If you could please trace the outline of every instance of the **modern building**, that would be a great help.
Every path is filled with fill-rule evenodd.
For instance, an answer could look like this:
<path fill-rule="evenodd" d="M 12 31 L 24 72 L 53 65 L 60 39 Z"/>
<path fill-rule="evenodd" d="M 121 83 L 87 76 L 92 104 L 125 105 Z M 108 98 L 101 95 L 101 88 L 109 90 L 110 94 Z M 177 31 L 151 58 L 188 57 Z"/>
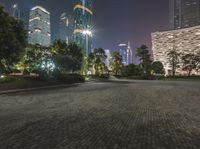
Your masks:
<path fill-rule="evenodd" d="M 20 9 L 18 4 L 16 3 L 12 5 L 12 12 L 11 13 L 13 14 L 10 14 L 18 20 L 21 21 L 23 21 L 24 25 L 24 27 L 27 31 L 28 27 L 28 15 L 26 15 L 25 11 L 24 11 L 21 9 Z"/>
<path fill-rule="evenodd" d="M 128 42 L 127 49 L 127 65 L 132 64 L 133 64 L 133 52 L 132 51 L 130 42 Z"/>
<path fill-rule="evenodd" d="M 191 27 L 195 26 L 200 25 L 200 0 L 170 0 L 170 29 L 177 29 Z"/>
<path fill-rule="evenodd" d="M 73 16 L 69 15 L 66 14 L 68 13 L 62 13 L 60 17 L 59 30 L 59 39 L 63 40 L 61 41 L 66 41 L 66 43 L 74 42 L 73 41 L 73 37 L 74 25 L 74 21 Z"/>
<path fill-rule="evenodd" d="M 92 20 L 93 16 L 93 0 L 75 0 L 74 7 L 74 19 L 75 23 L 74 33 L 74 38 L 75 42 L 81 46 L 85 55 L 88 55 L 92 50 L 92 30 L 93 24 Z"/>
<path fill-rule="evenodd" d="M 158 32 L 152 33 L 152 45 L 153 57 L 154 61 L 161 61 L 163 64 L 165 69 L 166 75 L 171 75 L 172 72 L 172 68 L 170 64 L 168 54 L 171 50 L 175 50 L 179 53 L 184 54 L 188 54 L 190 53 L 195 54 L 199 52 L 200 52 L 200 26 L 194 26 L 196 27 L 185 28 L 177 30 L 166 31 L 162 32 Z M 178 73 L 182 74 L 186 73 L 182 71 L 182 64 L 180 64 L 180 68 L 178 69 Z"/>
<path fill-rule="evenodd" d="M 32 44 L 39 44 L 43 46 L 49 46 L 51 43 L 51 36 L 50 19 L 50 14 L 47 10 L 40 6 L 35 6 L 30 10 L 29 23 L 28 40 L 29 43 Z"/>
<path fill-rule="evenodd" d="M 132 50 L 130 44 L 130 42 L 127 43 L 129 44 L 125 44 L 123 43 L 118 45 L 119 47 L 119 52 L 122 57 L 122 62 L 124 65 L 128 65 L 133 63 L 133 55 Z"/>
<path fill-rule="evenodd" d="M 15 4 L 13 4 L 12 7 L 12 14 L 17 20 L 21 20 L 21 10 L 19 8 L 17 3 Z"/>
<path fill-rule="evenodd" d="M 108 48 L 107 50 L 106 48 L 105 53 L 107 57 L 105 61 L 105 64 L 109 70 L 110 68 L 111 56 L 111 52 Z"/>

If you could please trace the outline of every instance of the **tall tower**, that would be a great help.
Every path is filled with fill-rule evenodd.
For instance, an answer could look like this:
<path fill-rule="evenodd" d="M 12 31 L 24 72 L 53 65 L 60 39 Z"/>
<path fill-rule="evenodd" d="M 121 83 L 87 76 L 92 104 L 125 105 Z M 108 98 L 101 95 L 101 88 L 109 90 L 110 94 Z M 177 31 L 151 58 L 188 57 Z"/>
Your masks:
<path fill-rule="evenodd" d="M 33 7 L 30 12 L 29 23 L 28 41 L 31 44 L 39 44 L 45 46 L 49 46 L 51 43 L 51 38 L 50 21 L 50 14 L 47 10 L 40 6 L 35 6 L 37 7 Z"/>
<path fill-rule="evenodd" d="M 134 63 L 133 62 L 133 55 L 130 42 L 128 42 L 127 49 L 127 65 Z"/>
<path fill-rule="evenodd" d="M 60 40 L 67 42 L 65 43 L 69 43 L 73 41 L 73 37 L 74 25 L 74 20 L 72 16 L 70 15 L 65 14 L 67 13 L 62 13 L 60 17 L 59 32 L 59 39 L 62 39 Z"/>
<path fill-rule="evenodd" d="M 18 4 L 16 3 L 12 5 L 12 12 L 13 18 L 14 16 L 17 20 L 21 20 L 21 13 L 19 7 L 18 9 Z"/>
<path fill-rule="evenodd" d="M 170 29 L 177 29 L 189 27 L 200 25 L 200 1 L 198 0 L 170 0 Z"/>
<path fill-rule="evenodd" d="M 92 0 L 75 0 L 74 7 L 74 18 L 75 22 L 74 34 L 74 38 L 75 42 L 81 46 L 83 50 L 83 54 L 88 55 L 92 50 L 92 30 L 93 22 L 92 24 L 93 12 L 93 5 Z"/>

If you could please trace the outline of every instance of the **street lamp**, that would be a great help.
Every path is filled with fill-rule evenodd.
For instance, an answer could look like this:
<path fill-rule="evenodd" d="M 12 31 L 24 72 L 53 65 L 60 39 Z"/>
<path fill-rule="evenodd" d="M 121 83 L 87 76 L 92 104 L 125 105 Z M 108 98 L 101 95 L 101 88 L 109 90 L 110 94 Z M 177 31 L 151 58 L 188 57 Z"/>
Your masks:
<path fill-rule="evenodd" d="M 90 36 L 91 38 L 92 34 L 92 31 L 88 30 L 84 30 L 83 33 L 86 37 L 86 56 L 90 55 L 89 54 L 89 44 L 88 37 Z"/>

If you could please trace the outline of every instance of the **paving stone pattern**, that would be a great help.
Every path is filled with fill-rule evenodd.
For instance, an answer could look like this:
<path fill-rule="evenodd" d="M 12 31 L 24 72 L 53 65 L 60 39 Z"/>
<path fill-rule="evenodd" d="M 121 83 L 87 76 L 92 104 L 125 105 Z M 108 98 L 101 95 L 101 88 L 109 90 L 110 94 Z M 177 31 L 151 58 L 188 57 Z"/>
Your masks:
<path fill-rule="evenodd" d="M 29 93 L 24 93 L 0 96 L 0 149 L 200 149 L 200 84 L 193 82 L 163 82 L 157 81 L 153 82 L 147 81 L 133 81 L 131 82 L 123 82 L 93 83 L 71 88 L 46 91 L 40 91 Z"/>

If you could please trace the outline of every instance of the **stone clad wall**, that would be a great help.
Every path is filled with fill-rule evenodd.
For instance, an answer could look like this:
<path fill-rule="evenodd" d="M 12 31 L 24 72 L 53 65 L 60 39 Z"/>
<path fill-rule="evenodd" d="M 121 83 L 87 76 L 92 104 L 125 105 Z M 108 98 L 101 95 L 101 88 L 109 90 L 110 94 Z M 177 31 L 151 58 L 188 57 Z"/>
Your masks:
<path fill-rule="evenodd" d="M 176 49 L 178 53 L 185 54 L 192 53 L 196 53 L 200 52 L 200 26 L 195 26 L 197 27 L 192 27 L 183 29 L 168 31 L 162 32 L 158 32 L 152 33 L 152 45 L 153 57 L 154 61 L 161 61 L 163 64 L 167 75 L 170 73 L 171 67 L 169 63 L 168 57 L 167 55 L 172 49 Z M 178 71 L 179 73 L 183 73 L 181 67 Z"/>

